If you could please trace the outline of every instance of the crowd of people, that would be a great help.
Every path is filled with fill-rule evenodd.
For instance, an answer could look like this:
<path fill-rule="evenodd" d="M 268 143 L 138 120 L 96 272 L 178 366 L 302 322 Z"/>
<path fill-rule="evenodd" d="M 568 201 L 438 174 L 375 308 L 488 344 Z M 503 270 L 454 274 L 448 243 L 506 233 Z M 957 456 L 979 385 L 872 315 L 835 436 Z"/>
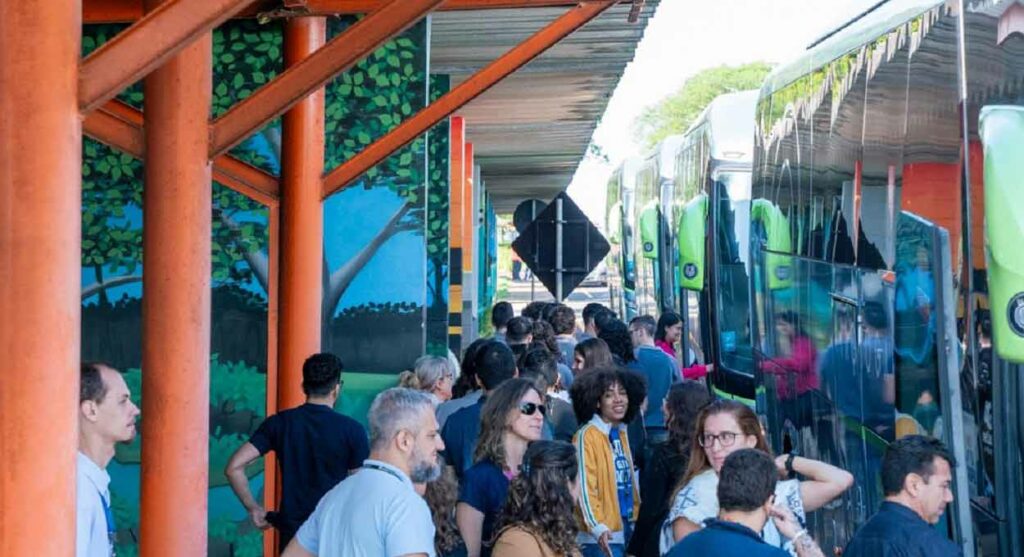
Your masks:
<path fill-rule="evenodd" d="M 492 310 L 493 336 L 470 343 L 460 358 L 424 356 L 398 378 L 398 386 L 377 394 L 365 419 L 369 430 L 334 409 L 342 387 L 342 360 L 331 354 L 313 354 L 302 367 L 306 403 L 268 417 L 230 459 L 224 473 L 257 529 L 275 528 L 284 556 L 568 557 L 819 556 L 824 554 L 804 527 L 807 514 L 838 499 L 855 482 L 852 474 L 826 463 L 792 454 L 773 455 L 757 415 L 743 403 L 715 398 L 703 379 L 715 368 L 696 362 L 683 337 L 680 315 L 639 316 L 626 323 L 599 303 L 586 306 L 578 331 L 575 311 L 563 304 L 531 303 L 517 316 L 509 303 L 500 301 Z M 843 553 L 848 557 L 899 555 L 959 555 L 958 548 L 934 527 L 951 498 L 950 484 L 955 460 L 938 440 L 911 434 L 890 444 L 880 466 L 885 500 L 879 512 L 858 531 Z M 117 443 L 133 439 L 138 412 L 119 373 L 105 363 L 82 364 L 78 469 L 78 557 L 112 556 L 115 535 L 106 468 Z M 280 507 L 269 512 L 252 493 L 244 469 L 270 451 L 276 454 L 281 474 Z"/>

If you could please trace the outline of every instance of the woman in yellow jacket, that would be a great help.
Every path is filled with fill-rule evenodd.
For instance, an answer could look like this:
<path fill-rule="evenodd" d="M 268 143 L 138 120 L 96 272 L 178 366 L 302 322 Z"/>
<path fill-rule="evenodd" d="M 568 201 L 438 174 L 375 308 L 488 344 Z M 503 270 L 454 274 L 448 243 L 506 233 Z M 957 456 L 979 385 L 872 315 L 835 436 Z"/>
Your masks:
<path fill-rule="evenodd" d="M 615 369 L 599 369 L 580 376 L 573 384 L 571 391 L 574 409 L 579 423 L 584 424 L 574 436 L 574 442 L 579 458 L 581 493 L 576 515 L 581 529 L 578 539 L 584 557 L 623 557 L 638 513 L 640 500 L 637 476 L 633 465 L 626 424 L 636 416 L 646 395 L 644 381 L 631 371 Z"/>

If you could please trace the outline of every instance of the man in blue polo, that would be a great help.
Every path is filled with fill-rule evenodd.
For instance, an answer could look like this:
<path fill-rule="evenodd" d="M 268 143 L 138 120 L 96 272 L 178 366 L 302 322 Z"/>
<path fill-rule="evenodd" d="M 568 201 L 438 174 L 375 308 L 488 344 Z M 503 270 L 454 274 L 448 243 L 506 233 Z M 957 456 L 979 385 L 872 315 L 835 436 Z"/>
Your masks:
<path fill-rule="evenodd" d="M 954 499 L 951 489 L 954 458 L 940 440 L 918 435 L 911 435 L 900 439 L 889 445 L 883 458 L 881 478 L 885 499 L 877 513 L 859 529 L 843 553 L 845 557 L 893 557 L 897 556 L 916 557 L 957 557 L 961 555 L 959 547 L 933 526 L 940 520 L 946 506 Z"/>
<path fill-rule="evenodd" d="M 266 529 L 271 525 L 266 511 L 252 495 L 245 470 L 251 462 L 273 450 L 278 458 L 282 481 L 281 505 L 273 524 L 278 530 L 281 549 L 286 546 L 326 492 L 361 466 L 369 451 L 366 432 L 358 422 L 333 410 L 340 393 L 342 361 L 333 354 L 324 353 L 311 356 L 303 364 L 303 390 L 307 398 L 304 404 L 268 417 L 258 428 L 247 443 L 243 444 L 230 458 L 225 471 L 231 487 L 249 513 L 251 521 L 257 528 Z"/>
<path fill-rule="evenodd" d="M 635 359 L 626 366 L 638 372 L 646 378 L 648 399 L 647 410 L 644 416 L 644 425 L 647 436 L 648 450 L 653 450 L 654 445 L 666 442 L 668 437 L 662 405 L 671 385 L 681 379 L 678 362 L 655 345 L 656 322 L 650 314 L 633 318 L 629 324 L 629 331 L 635 350 Z"/>
<path fill-rule="evenodd" d="M 774 461 L 768 454 L 756 449 L 741 449 L 729 455 L 725 460 L 720 471 L 717 492 L 720 510 L 718 518 L 706 521 L 703 529 L 685 537 L 670 550 L 666 557 L 714 556 L 719 557 L 789 557 L 789 552 L 763 542 L 760 534 L 768 520 L 773 520 L 780 533 L 792 542 L 798 557 L 824 557 L 820 549 L 790 511 L 781 506 L 774 506 L 774 494 L 778 471 Z"/>

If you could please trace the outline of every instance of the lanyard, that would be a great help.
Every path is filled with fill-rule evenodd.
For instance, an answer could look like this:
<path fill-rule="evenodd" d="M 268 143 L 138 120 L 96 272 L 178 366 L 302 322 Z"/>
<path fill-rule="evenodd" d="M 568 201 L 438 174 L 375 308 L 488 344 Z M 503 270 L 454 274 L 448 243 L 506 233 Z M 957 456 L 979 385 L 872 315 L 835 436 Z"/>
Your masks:
<path fill-rule="evenodd" d="M 369 469 L 376 470 L 387 474 L 398 480 L 403 483 L 405 483 L 405 480 L 402 475 L 390 468 L 383 466 L 370 462 L 364 462 L 363 467 Z"/>
<path fill-rule="evenodd" d="M 115 557 L 116 555 L 115 547 L 116 539 L 116 530 L 113 512 L 102 492 L 100 492 L 99 495 L 104 512 L 107 529 L 108 540 L 110 544 L 110 553 L 111 557 Z"/>

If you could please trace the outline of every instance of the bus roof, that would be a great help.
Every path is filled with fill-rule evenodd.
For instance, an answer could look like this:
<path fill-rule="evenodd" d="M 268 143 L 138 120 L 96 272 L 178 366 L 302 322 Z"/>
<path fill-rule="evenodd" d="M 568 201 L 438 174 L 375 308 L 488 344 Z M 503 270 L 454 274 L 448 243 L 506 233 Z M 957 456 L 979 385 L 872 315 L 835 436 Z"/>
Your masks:
<path fill-rule="evenodd" d="M 870 42 L 915 17 L 945 3 L 945 0 L 889 0 L 878 4 L 868 11 L 843 24 L 816 41 L 802 55 L 790 62 L 779 66 L 766 78 L 761 91 L 762 96 L 768 96 L 795 81 L 804 75 Z"/>
<path fill-rule="evenodd" d="M 755 111 L 759 90 L 749 90 L 719 95 L 711 102 L 687 131 L 684 137 L 688 137 L 702 127 L 706 125 L 710 127 L 710 156 L 716 160 L 731 161 L 739 163 L 752 163 L 755 126 Z"/>

